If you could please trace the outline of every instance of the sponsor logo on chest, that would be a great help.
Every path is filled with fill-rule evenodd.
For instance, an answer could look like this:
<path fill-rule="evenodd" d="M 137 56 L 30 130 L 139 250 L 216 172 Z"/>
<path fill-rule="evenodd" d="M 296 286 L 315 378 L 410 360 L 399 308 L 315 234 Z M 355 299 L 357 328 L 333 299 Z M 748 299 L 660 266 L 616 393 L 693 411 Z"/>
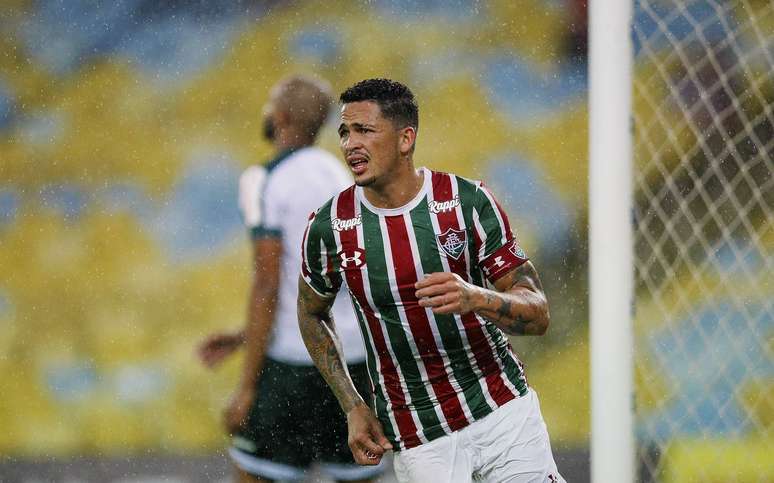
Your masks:
<path fill-rule="evenodd" d="M 430 211 L 434 214 L 438 214 L 444 212 L 450 211 L 454 209 L 460 205 L 459 197 L 455 196 L 452 200 L 443 201 L 439 201 L 433 200 L 428 203 L 428 207 Z"/>
<path fill-rule="evenodd" d="M 342 219 L 336 218 L 331 221 L 331 225 L 333 229 L 339 232 L 345 231 L 356 227 L 362 224 L 362 220 L 361 216 L 356 216 L 358 217 L 347 219 Z"/>

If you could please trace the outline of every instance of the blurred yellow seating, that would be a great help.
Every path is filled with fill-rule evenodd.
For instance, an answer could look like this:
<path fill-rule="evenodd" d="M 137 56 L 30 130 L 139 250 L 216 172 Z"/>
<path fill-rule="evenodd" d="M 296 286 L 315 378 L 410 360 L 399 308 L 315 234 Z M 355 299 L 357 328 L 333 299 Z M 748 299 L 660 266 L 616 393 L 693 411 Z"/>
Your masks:
<path fill-rule="evenodd" d="M 662 483 L 689 483 L 693 482 L 710 483 L 754 483 L 774 481 L 774 442 L 769 439 L 731 440 L 681 440 L 670 445 L 662 457 L 663 464 Z"/>

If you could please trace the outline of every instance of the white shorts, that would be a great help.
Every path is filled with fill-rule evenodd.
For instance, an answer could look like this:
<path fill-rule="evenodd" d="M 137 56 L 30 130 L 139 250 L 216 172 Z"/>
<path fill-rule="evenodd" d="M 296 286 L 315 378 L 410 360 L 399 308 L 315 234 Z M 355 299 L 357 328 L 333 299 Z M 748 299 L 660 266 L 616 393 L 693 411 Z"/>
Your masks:
<path fill-rule="evenodd" d="M 525 396 L 512 400 L 485 417 L 458 431 L 414 448 L 397 452 L 394 458 L 394 468 L 398 481 L 402 483 L 469 483 L 474 482 L 509 483 L 566 483 L 559 474 L 551 450 L 548 433 L 540 409 L 536 392 L 531 387 Z"/>

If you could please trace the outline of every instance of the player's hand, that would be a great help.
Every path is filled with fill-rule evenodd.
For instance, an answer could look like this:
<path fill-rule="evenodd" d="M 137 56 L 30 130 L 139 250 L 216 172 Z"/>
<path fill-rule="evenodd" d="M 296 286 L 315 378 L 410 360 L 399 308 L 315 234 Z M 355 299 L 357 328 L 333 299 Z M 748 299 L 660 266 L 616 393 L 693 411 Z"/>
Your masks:
<path fill-rule="evenodd" d="M 480 288 L 466 282 L 458 275 L 450 272 L 440 272 L 427 275 L 415 284 L 419 306 L 432 308 L 433 313 L 439 314 L 458 313 L 463 314 L 475 310 L 474 299 Z"/>
<path fill-rule="evenodd" d="M 357 464 L 370 466 L 379 464 L 385 452 L 392 449 L 392 445 L 386 438 L 383 433 L 383 429 L 381 424 L 367 405 L 363 403 L 357 405 L 347 413 L 348 429 L 349 434 L 348 439 L 348 443 Z"/>
<path fill-rule="evenodd" d="M 242 332 L 232 332 L 216 333 L 212 334 L 205 339 L 197 346 L 196 353 L 202 364 L 209 368 L 213 368 L 217 366 L 240 347 L 244 342 L 244 336 Z"/>
<path fill-rule="evenodd" d="M 239 388 L 232 396 L 227 407 L 223 410 L 223 422 L 226 429 L 229 434 L 234 434 L 246 424 L 249 411 L 255 399 L 256 394 L 254 389 L 247 389 Z"/>

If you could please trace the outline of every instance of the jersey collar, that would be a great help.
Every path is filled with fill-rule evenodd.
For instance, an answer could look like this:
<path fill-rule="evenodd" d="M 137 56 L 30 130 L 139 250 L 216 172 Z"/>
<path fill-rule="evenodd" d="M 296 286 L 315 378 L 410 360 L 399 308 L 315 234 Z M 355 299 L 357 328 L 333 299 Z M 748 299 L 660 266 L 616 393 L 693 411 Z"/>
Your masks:
<path fill-rule="evenodd" d="M 355 193 L 358 200 L 370 211 L 378 215 L 389 216 L 402 214 L 410 211 L 416 207 L 425 197 L 432 184 L 432 174 L 430 170 L 424 167 L 420 167 L 419 170 L 423 172 L 424 177 L 422 186 L 414 198 L 404 205 L 396 208 L 381 208 L 373 206 L 364 195 L 362 187 L 356 185 Z"/>
<path fill-rule="evenodd" d="M 276 156 L 266 163 L 265 168 L 267 172 L 270 172 L 276 168 L 282 162 L 288 158 L 294 153 L 302 149 L 304 149 L 309 146 L 305 146 L 303 147 L 298 147 L 288 148 L 283 150 L 279 152 Z"/>

